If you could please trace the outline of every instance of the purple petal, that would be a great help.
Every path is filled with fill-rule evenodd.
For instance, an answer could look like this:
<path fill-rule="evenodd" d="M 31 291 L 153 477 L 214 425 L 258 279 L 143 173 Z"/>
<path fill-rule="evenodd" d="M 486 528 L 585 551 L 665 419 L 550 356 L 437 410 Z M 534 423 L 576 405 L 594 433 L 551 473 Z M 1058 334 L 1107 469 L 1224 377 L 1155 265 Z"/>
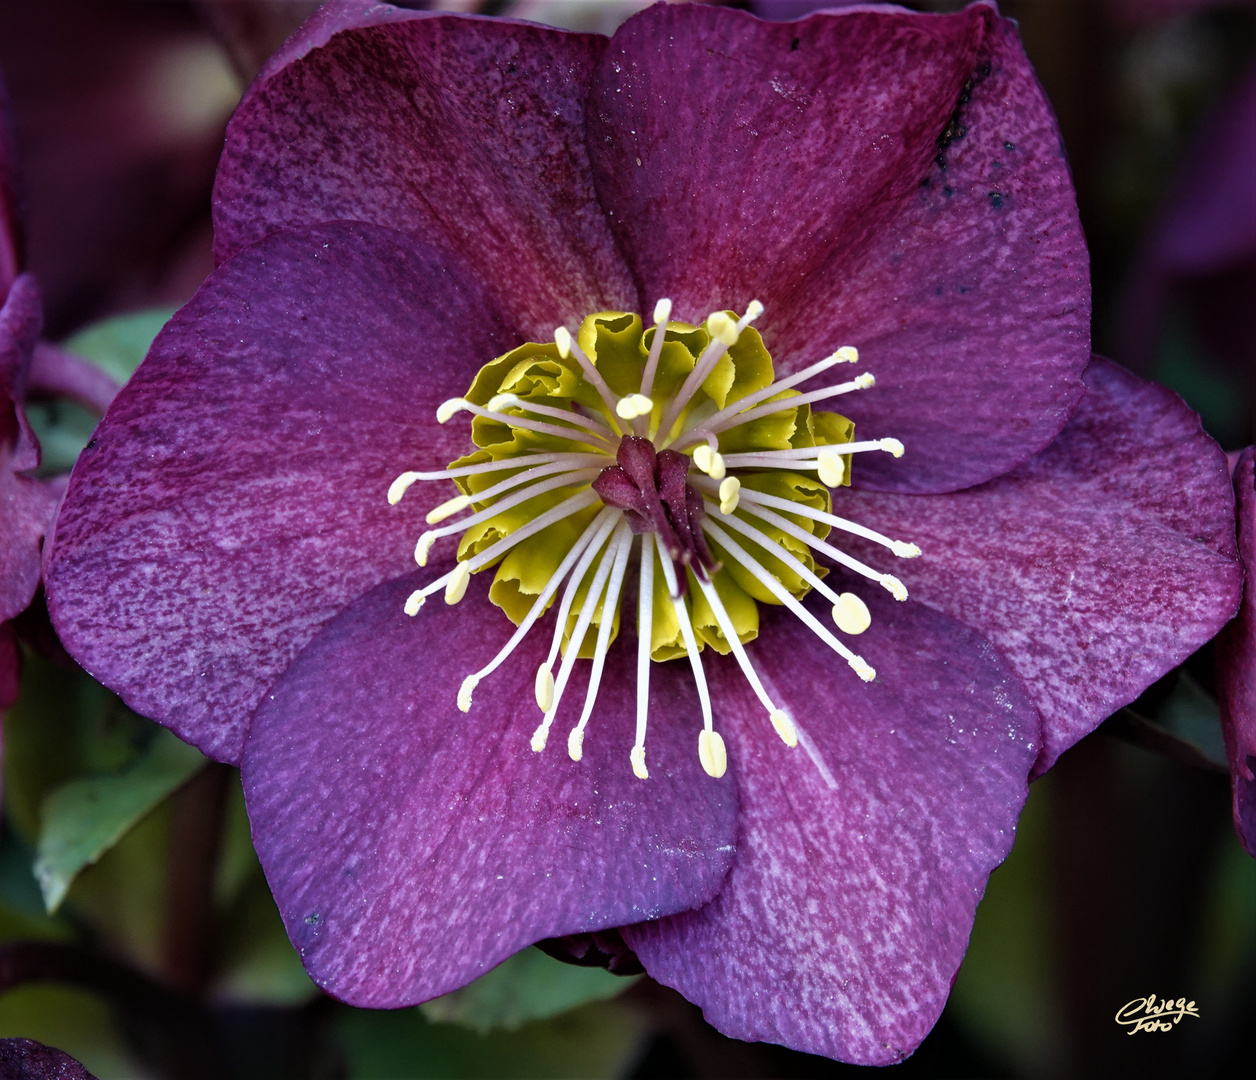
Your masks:
<path fill-rule="evenodd" d="M 406 569 L 426 511 L 450 493 L 425 484 L 396 508 L 385 501 L 389 483 L 406 468 L 440 468 L 466 448 L 465 426 L 435 424 L 437 403 L 462 393 L 480 365 L 515 344 L 475 279 L 405 235 L 365 224 L 333 223 L 303 233 L 272 236 L 219 269 L 159 336 L 143 365 L 118 397 L 75 468 L 47 566 L 50 613 L 65 644 L 80 663 L 142 714 L 158 720 L 214 757 L 238 760 L 248 716 L 287 663 L 346 602 Z"/>
<path fill-rule="evenodd" d="M 351 606 L 301 653 L 258 711 L 246 746 L 243 777 L 257 849 L 291 937 L 312 977 L 333 995 L 360 1006 L 391 1007 L 416 1003 L 459 987 L 533 941 L 625 924 L 698 906 L 714 896 L 729 869 L 736 838 L 737 782 L 703 775 L 695 750 L 701 711 L 685 663 L 654 667 L 648 781 L 637 780 L 630 767 L 635 705 L 634 650 L 612 648 L 580 764 L 568 759 L 564 735 L 582 706 L 587 668 L 579 664 L 546 752 L 535 755 L 528 744 L 541 715 L 532 699 L 533 678 L 549 641 L 544 631 L 532 634 L 504 666 L 478 686 L 469 714 L 454 704 L 462 678 L 488 661 L 514 628 L 475 591 L 454 610 L 435 599 L 413 620 L 402 613 L 406 595 L 438 570 L 384 584 Z"/>
<path fill-rule="evenodd" d="M 1237 833 L 1248 852 L 1256 857 L 1256 580 L 1256 480 L 1253 448 L 1248 448 L 1240 457 L 1234 477 L 1238 505 L 1239 551 L 1247 570 L 1247 585 L 1238 617 L 1223 631 L 1218 640 L 1218 685 L 1226 749 L 1231 768 L 1234 818 Z"/>
<path fill-rule="evenodd" d="M 43 539 L 51 527 L 57 506 L 57 494 L 41 480 L 14 474 L 6 451 L 0 449 L 0 622 L 13 618 L 30 604 L 40 580 L 40 567 Z"/>
<path fill-rule="evenodd" d="M 493 283 L 504 309 L 530 337 L 546 341 L 558 323 L 574 324 L 591 311 L 638 307 L 636 290 L 617 251 L 592 185 L 584 139 L 584 98 L 591 68 L 606 47 L 606 39 L 521 23 L 414 14 L 404 21 L 345 31 L 254 85 L 231 122 L 215 190 L 216 246 L 222 259 L 269 232 L 335 219 L 357 219 L 401 229 L 459 254 L 482 279 Z"/>
<path fill-rule="evenodd" d="M 0 309 L 0 452 L 11 456 L 6 467 L 16 471 L 27 471 L 37 467 L 41 459 L 38 441 L 28 422 L 24 407 L 25 389 L 32 355 L 42 327 L 42 307 L 39 291 L 31 274 L 22 274 L 13 283 Z"/>
<path fill-rule="evenodd" d="M 1035 773 L 1045 771 L 1068 747 L 1216 634 L 1237 606 L 1242 582 L 1233 540 L 1233 500 L 1224 456 L 1179 397 L 1098 358 L 1086 372 L 1088 394 L 1054 445 L 1006 476 L 977 488 L 945 496 L 927 497 L 850 492 L 835 501 L 835 511 L 894 537 L 919 543 L 924 556 L 892 567 L 916 598 L 979 629 L 995 643 L 1026 683 L 1044 719 L 1044 746 Z M 851 542 L 850 549 L 884 567 L 883 551 Z"/>
<path fill-rule="evenodd" d="M 104 371 L 83 359 L 52 344 L 41 341 L 34 348 L 26 388 L 28 394 L 69 399 L 102 416 L 120 389 L 118 384 Z"/>
<path fill-rule="evenodd" d="M 684 318 L 761 299 L 768 307 L 760 324 L 780 371 L 790 372 L 845 345 L 856 345 L 878 388 L 842 399 L 843 410 L 870 436 L 895 435 L 911 453 L 900 462 L 862 461 L 855 483 L 884 490 L 938 491 L 966 487 L 1000 474 L 1041 449 L 1060 431 L 1082 390 L 1079 377 L 1089 358 L 1089 285 L 1086 250 L 1056 125 L 1011 24 L 984 4 L 944 17 L 891 9 L 832 12 L 791 24 L 766 23 L 727 9 L 659 5 L 626 22 L 599 66 L 591 89 L 590 144 L 598 187 L 646 299 L 670 295 Z"/>
<path fill-rule="evenodd" d="M 96 1080 L 78 1061 L 64 1052 L 31 1039 L 19 1038 L 2 1038 L 0 1042 L 0 1076 L 7 1080 Z"/>
<path fill-rule="evenodd" d="M 791 750 L 780 741 L 734 665 L 712 665 L 717 717 L 740 788 L 741 828 L 733 873 L 715 901 L 698 911 L 625 929 L 625 938 L 652 976 L 701 1006 L 709 1022 L 733 1038 L 770 1041 L 852 1062 L 883 1065 L 901 1060 L 923 1039 L 941 1011 L 961 959 L 988 873 L 1009 851 L 1038 743 L 1038 718 L 1018 679 L 981 635 L 924 606 L 869 595 L 874 626 L 858 641 L 861 654 L 879 671 L 875 683 L 865 684 L 787 614 L 772 613 L 754 653 L 770 691 L 800 724 L 801 743 Z"/>

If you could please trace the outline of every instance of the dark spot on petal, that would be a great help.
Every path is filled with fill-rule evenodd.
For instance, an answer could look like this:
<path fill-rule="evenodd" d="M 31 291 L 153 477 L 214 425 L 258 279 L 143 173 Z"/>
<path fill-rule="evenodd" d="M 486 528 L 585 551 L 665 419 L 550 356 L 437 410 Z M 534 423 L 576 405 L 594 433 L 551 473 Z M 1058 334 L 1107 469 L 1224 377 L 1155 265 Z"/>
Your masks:
<path fill-rule="evenodd" d="M 98 441 L 98 437 L 92 436 L 94 437 L 90 438 L 85 447 L 85 450 L 89 450 L 94 449 Z"/>
<path fill-rule="evenodd" d="M 939 170 L 945 172 L 948 167 L 947 163 L 943 154 L 939 153 L 934 160 Z"/>
<path fill-rule="evenodd" d="M 1009 141 L 1005 141 L 1003 144 L 1005 150 L 1010 152 L 1016 149 L 1015 145 Z"/>
<path fill-rule="evenodd" d="M 306 925 L 313 926 L 318 925 L 321 916 L 319 912 L 313 912 L 305 917 L 304 921 Z"/>
<path fill-rule="evenodd" d="M 964 295 L 972 291 L 970 286 L 961 286 L 957 289 L 960 295 Z"/>
<path fill-rule="evenodd" d="M 993 208 L 997 210 L 1003 208 L 1003 197 L 1000 192 L 993 191 L 988 193 Z"/>
<path fill-rule="evenodd" d="M 992 160 L 991 165 L 992 169 L 1000 169 L 1003 167 L 1003 163 L 998 160 Z"/>
<path fill-rule="evenodd" d="M 934 295 L 939 296 L 943 294 L 943 289 L 941 285 L 934 287 Z"/>
<path fill-rule="evenodd" d="M 801 43 L 799 38 L 795 37 L 791 42 L 790 48 L 791 52 L 799 49 Z"/>
<path fill-rule="evenodd" d="M 948 198 L 952 197 L 955 193 L 953 188 L 948 185 L 945 185 L 942 190 L 944 196 Z"/>

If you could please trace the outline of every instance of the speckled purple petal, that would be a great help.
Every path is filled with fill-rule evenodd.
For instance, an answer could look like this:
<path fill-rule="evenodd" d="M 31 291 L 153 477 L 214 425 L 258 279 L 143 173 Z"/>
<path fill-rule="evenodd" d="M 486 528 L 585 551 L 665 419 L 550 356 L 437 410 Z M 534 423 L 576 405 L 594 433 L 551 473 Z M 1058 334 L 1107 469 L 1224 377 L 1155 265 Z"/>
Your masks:
<path fill-rule="evenodd" d="M 1247 580 L 1243 601 L 1237 618 L 1227 626 L 1218 639 L 1218 685 L 1226 749 L 1231 768 L 1234 822 L 1239 838 L 1249 853 L 1256 857 L 1256 474 L 1253 448 L 1248 448 L 1240 457 L 1234 476 L 1237 498 L 1239 551 L 1246 568 Z"/>
<path fill-rule="evenodd" d="M 455 701 L 462 678 L 489 661 L 514 628 L 484 597 L 480 580 L 456 609 L 435 598 L 413 619 L 402 613 L 407 594 L 448 565 L 384 584 L 351 606 L 301 653 L 259 708 L 247 743 L 242 774 L 257 849 L 290 934 L 315 982 L 337 997 L 359 1006 L 390 1007 L 415 1003 L 457 988 L 537 939 L 607 928 L 698 906 L 716 894 L 731 864 L 736 838 L 737 781 L 704 776 L 695 751 L 701 713 L 685 663 L 654 667 L 648 782 L 635 778 L 629 763 L 635 715 L 635 649 L 613 647 L 579 764 L 567 757 L 566 734 L 582 707 L 588 664 L 578 664 L 547 749 L 538 755 L 528 745 L 541 716 L 532 697 L 534 674 L 550 642 L 547 630 L 532 634 L 506 664 L 477 687 L 470 713 L 460 713 Z"/>
<path fill-rule="evenodd" d="M 624 936 L 652 976 L 701 1006 L 708 1021 L 730 1037 L 783 1043 L 796 1049 L 865 1064 L 895 1063 L 915 1049 L 938 1017 L 964 953 L 975 910 L 989 873 L 1009 852 L 1038 744 L 1038 717 L 1017 677 L 982 636 L 923 605 L 897 603 L 884 594 L 868 597 L 873 626 L 856 644 L 878 672 L 876 682 L 864 684 L 804 627 L 779 609 L 768 616 L 752 653 L 770 695 L 797 720 L 801 745 L 788 749 L 732 663 L 709 665 L 717 718 L 741 792 L 741 828 L 734 868 L 718 898 L 699 911 L 625 929 Z"/>
<path fill-rule="evenodd" d="M 1108 361 L 1096 360 L 1086 372 L 1087 393 L 1067 428 L 1051 447 L 1003 478 L 969 491 L 934 497 L 845 492 L 834 500 L 834 511 L 897 538 L 916 542 L 925 552 L 917 561 L 893 560 L 880 550 L 851 541 L 849 549 L 900 576 L 914 597 L 983 630 L 1023 678 L 1044 717 L 1044 747 L 1035 772 L 1045 771 L 1068 747 L 1216 634 L 1236 608 L 1242 583 L 1233 538 L 1233 501 L 1224 454 L 1200 428 L 1198 417 L 1173 393 L 1142 381 Z"/>
<path fill-rule="evenodd" d="M 0 1038 L 0 1076 L 7 1080 L 96 1080 L 82 1064 L 62 1051 L 25 1038 Z"/>
<path fill-rule="evenodd" d="M 560 322 L 574 325 L 591 311 L 637 307 L 637 295 L 594 193 L 584 140 L 584 102 L 590 70 L 606 46 L 606 39 L 521 23 L 411 13 L 410 19 L 343 32 L 254 85 L 231 122 L 215 188 L 216 251 L 224 259 L 269 232 L 335 219 L 363 220 L 404 230 L 454 252 L 495 289 L 501 306 L 530 337 L 547 340 Z"/>
<path fill-rule="evenodd" d="M 887 490 L 940 491 L 966 487 L 1000 474 L 1039 450 L 1060 431 L 1081 392 L 1080 375 L 1089 359 L 1089 283 L 1086 251 L 1057 127 L 1011 24 L 980 3 L 952 16 L 921 15 L 891 8 L 823 13 L 792 24 L 763 23 L 741 12 L 697 6 L 654 7 L 628 21 L 613 40 L 592 83 L 589 144 L 600 193 L 647 302 L 669 295 L 684 318 L 761 299 L 768 307 L 759 324 L 780 371 L 788 372 L 846 345 L 857 346 L 878 387 L 843 399 L 842 408 L 868 436 L 897 435 L 911 454 L 900 462 L 869 461 L 856 473 L 855 484 Z"/>
<path fill-rule="evenodd" d="M 404 234 L 364 224 L 336 223 L 268 238 L 219 269 L 159 336 L 145 362 L 116 400 L 75 468 L 46 567 L 50 614 L 74 658 L 141 713 L 158 720 L 214 757 L 237 760 L 248 719 L 264 691 L 319 628 L 357 595 L 408 568 L 425 511 L 451 493 L 443 484 L 421 485 L 396 508 L 385 501 L 391 479 L 407 468 L 441 468 L 466 447 L 466 423 L 436 424 L 437 403 L 462 393 L 481 364 L 516 344 L 475 279 Z"/>
<path fill-rule="evenodd" d="M 50 487 L 40 480 L 14 474 L 5 450 L 0 449 L 0 621 L 13 618 L 28 606 L 39 584 L 42 542 L 52 523 L 57 505 L 57 496 Z"/>
<path fill-rule="evenodd" d="M 31 274 L 21 274 L 13 283 L 0 307 L 0 453 L 11 455 L 6 467 L 16 471 L 27 471 L 37 467 L 40 460 L 39 444 L 26 416 L 24 405 L 25 390 L 32 356 L 42 325 L 42 305 L 38 288 Z"/>

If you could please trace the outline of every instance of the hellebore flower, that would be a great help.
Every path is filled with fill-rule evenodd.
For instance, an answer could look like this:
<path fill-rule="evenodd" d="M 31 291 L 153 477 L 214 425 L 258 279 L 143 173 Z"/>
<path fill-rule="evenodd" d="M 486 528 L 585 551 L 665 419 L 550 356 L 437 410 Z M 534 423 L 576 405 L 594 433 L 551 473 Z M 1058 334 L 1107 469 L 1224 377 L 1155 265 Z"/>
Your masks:
<path fill-rule="evenodd" d="M 1239 552 L 1246 569 L 1247 577 L 1242 604 L 1238 616 L 1225 628 L 1218 640 L 1218 685 L 1226 752 L 1231 768 L 1234 822 L 1237 834 L 1248 852 L 1256 857 L 1256 586 L 1252 583 L 1256 568 L 1256 473 L 1253 447 L 1240 453 L 1234 472 L 1234 483 L 1237 499 Z"/>
<path fill-rule="evenodd" d="M 70 652 L 135 708 L 242 770 L 256 844 L 291 937 L 318 984 L 357 1005 L 395 1007 L 449 992 L 533 941 L 618 928 L 650 974 L 696 1001 L 720 1030 L 854 1061 L 893 1063 L 923 1039 L 947 998 L 988 873 L 1008 852 L 1029 776 L 1215 633 L 1239 601 L 1231 493 L 1224 458 L 1180 400 L 1090 356 L 1087 258 L 1057 130 L 1010 23 L 984 2 L 945 17 L 866 7 L 773 25 L 732 9 L 655 5 L 608 39 L 524 24 L 346 3 L 326 7 L 270 62 L 231 122 L 216 189 L 217 270 L 162 334 L 77 463 L 48 559 L 49 611 Z M 552 602 L 553 624 L 511 633 Z"/>

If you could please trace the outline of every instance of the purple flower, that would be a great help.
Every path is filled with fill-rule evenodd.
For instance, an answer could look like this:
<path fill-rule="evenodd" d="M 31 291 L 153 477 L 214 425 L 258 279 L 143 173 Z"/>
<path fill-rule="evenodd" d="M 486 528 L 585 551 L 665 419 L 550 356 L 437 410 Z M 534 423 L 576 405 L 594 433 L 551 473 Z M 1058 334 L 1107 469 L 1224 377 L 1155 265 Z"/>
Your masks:
<path fill-rule="evenodd" d="M 1231 769 L 1235 830 L 1247 851 L 1256 857 L 1256 590 L 1251 581 L 1256 568 L 1256 476 L 1254 472 L 1254 450 L 1249 447 L 1239 455 L 1234 474 L 1234 484 L 1237 497 L 1239 552 L 1247 571 L 1247 583 L 1238 617 L 1225 628 L 1218 641 L 1219 692 L 1226 751 Z"/>
<path fill-rule="evenodd" d="M 232 120 L 215 193 L 219 268 L 160 337 L 76 466 L 49 559 L 49 609 L 70 652 L 132 705 L 217 757 L 241 762 L 256 844 L 292 939 L 319 985 L 356 1005 L 400 1006 L 453 990 L 533 941 L 618 927 L 649 973 L 697 1002 L 720 1030 L 855 1061 L 892 1063 L 923 1039 L 946 1000 L 988 872 L 1008 853 L 1029 776 L 1213 635 L 1239 602 L 1226 460 L 1177 398 L 1089 356 L 1087 258 L 1057 130 L 1011 26 L 986 3 L 946 17 L 864 7 L 775 25 L 729 9 L 656 5 L 610 38 L 349 2 L 326 8 L 269 65 Z M 519 508 L 501 488 L 488 521 L 444 482 L 410 484 L 424 470 L 480 495 L 556 434 L 547 425 L 576 432 L 525 480 L 556 484 Z M 525 634 L 491 674 L 516 624 L 564 587 L 553 639 L 582 640 L 595 662 L 558 665 L 548 626 Z M 649 648 L 610 643 L 618 608 L 640 550 Z M 540 522 L 555 541 L 499 563 L 489 597 L 468 571 L 488 567 Z M 409 563 L 416 533 L 466 509 L 459 555 L 429 533 Z M 798 472 L 777 523 L 756 484 Z M 583 592 L 566 558 L 602 557 Z M 813 405 L 836 394 L 859 430 Z M 569 742 L 536 754 L 556 717 Z M 855 378 L 822 373 L 856 357 Z"/>

